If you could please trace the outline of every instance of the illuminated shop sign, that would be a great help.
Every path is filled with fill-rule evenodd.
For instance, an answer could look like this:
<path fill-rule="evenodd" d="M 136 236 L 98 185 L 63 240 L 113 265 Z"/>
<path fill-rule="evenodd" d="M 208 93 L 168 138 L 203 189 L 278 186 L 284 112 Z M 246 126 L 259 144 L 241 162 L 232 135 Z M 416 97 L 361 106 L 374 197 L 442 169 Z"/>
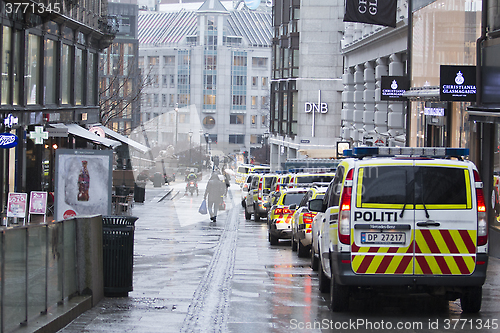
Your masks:
<path fill-rule="evenodd" d="M 409 82 L 406 76 L 381 76 L 381 100 L 390 101 L 404 101 L 408 100 L 404 97 L 404 93 L 409 89 Z"/>
<path fill-rule="evenodd" d="M 440 65 L 440 101 L 470 101 L 472 102 L 476 100 L 476 66 L 462 66 Z"/>

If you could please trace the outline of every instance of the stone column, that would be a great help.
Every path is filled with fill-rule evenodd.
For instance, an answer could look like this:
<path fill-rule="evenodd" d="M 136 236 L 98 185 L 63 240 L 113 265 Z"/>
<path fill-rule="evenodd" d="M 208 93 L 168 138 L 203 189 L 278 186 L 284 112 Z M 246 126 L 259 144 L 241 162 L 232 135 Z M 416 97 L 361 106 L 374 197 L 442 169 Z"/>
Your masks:
<path fill-rule="evenodd" d="M 356 142 L 357 141 L 361 141 L 360 132 L 364 131 L 363 130 L 363 125 L 364 103 L 364 66 L 360 64 L 355 66 L 354 79 L 355 88 L 354 95 L 354 109 L 353 116 L 354 128 L 353 133 L 350 134 L 352 139 Z"/>
<path fill-rule="evenodd" d="M 379 58 L 376 60 L 375 75 L 376 82 L 375 97 L 375 129 L 377 133 L 385 133 L 388 129 L 387 125 L 388 111 L 388 101 L 381 101 L 381 77 L 389 75 L 388 74 L 387 58 Z"/>
<path fill-rule="evenodd" d="M 388 114 L 388 126 L 389 132 L 391 136 L 396 136 L 401 135 L 405 133 L 404 128 L 405 123 L 404 110 L 405 110 L 404 105 L 405 102 L 400 102 L 396 101 L 394 102 L 390 102 L 388 106 L 389 111 Z M 397 54 L 393 54 L 388 58 L 390 59 L 389 70 L 389 76 L 400 76 L 404 75 L 404 64 L 401 60 L 401 56 Z"/>
<path fill-rule="evenodd" d="M 354 89 L 355 91 L 353 68 L 347 68 L 345 73 L 343 74 L 342 79 L 344 87 L 342 94 L 343 109 L 341 111 L 341 116 L 342 126 L 341 133 L 342 139 L 347 140 L 351 138 L 350 134 L 353 128 L 354 102 Z"/>
<path fill-rule="evenodd" d="M 375 71 L 372 62 L 367 62 L 363 65 L 365 66 L 364 73 L 364 92 L 363 96 L 364 100 L 364 110 L 363 114 L 364 132 L 363 134 L 366 136 L 373 136 L 368 132 L 372 132 L 375 128 L 374 116 L 375 114 Z"/>

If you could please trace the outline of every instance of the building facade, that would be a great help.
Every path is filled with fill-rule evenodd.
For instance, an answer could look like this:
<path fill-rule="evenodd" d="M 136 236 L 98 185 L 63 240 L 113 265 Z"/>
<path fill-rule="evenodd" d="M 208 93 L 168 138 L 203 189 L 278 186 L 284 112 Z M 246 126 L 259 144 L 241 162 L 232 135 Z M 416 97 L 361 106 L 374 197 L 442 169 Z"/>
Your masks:
<path fill-rule="evenodd" d="M 271 89 L 271 113 L 270 127 L 271 165 L 273 169 L 281 169 L 287 159 L 302 157 L 334 157 L 336 144 L 340 137 L 340 118 L 342 106 L 342 84 L 343 62 L 340 47 L 343 25 L 338 13 L 343 12 L 343 4 L 329 1 L 276 0 L 273 6 L 273 61 Z"/>
<path fill-rule="evenodd" d="M 154 144 L 177 151 L 184 150 L 189 146 L 205 145 L 215 153 L 222 155 L 250 152 L 254 148 L 261 147 L 263 134 L 267 131 L 269 123 L 269 97 L 271 62 L 271 19 L 270 12 L 243 10 L 227 10 L 219 0 L 205 2 L 195 11 L 184 10 L 172 12 L 139 12 L 139 33 L 140 49 L 139 66 L 147 83 L 143 90 L 141 102 L 141 120 L 147 127 L 147 135 Z"/>
<path fill-rule="evenodd" d="M 129 135 L 133 129 L 139 125 L 140 115 L 140 107 L 139 98 L 143 84 L 138 66 L 139 47 L 138 36 L 138 4 L 115 2 L 108 2 L 108 13 L 118 21 L 118 30 L 111 46 L 103 51 L 100 57 L 99 70 L 99 102 L 101 114 L 101 123 L 118 133 L 125 135 Z"/>
<path fill-rule="evenodd" d="M 114 36 L 115 24 L 107 15 L 107 1 L 86 0 L 82 2 L 33 2 L 25 10 L 11 2 L 1 1 L 0 6 L 0 22 L 2 31 L 0 47 L 2 78 L 0 91 L 2 126 L 2 132 L 16 135 L 18 142 L 16 147 L 0 149 L 0 198 L 3 212 L 6 202 L 7 192 L 53 191 L 53 169 L 55 148 L 86 148 L 88 142 L 63 131 L 54 132 L 51 123 L 95 123 L 99 121 L 99 108 L 97 86 L 98 55 L 101 50 L 109 46 Z M 37 132 L 46 137 L 36 141 L 29 138 L 37 136 Z"/>

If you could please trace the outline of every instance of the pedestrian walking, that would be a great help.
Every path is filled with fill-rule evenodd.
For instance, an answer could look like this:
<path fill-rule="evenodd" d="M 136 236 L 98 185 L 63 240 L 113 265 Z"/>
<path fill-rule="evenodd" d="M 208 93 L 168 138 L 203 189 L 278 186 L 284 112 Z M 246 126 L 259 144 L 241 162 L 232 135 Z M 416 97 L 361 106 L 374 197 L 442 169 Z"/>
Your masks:
<path fill-rule="evenodd" d="M 204 196 L 204 199 L 209 199 L 207 201 L 208 211 L 210 215 L 210 219 L 214 222 L 216 221 L 216 218 L 219 207 L 222 202 L 226 189 L 225 182 L 220 180 L 217 173 L 213 172 L 210 179 L 207 184 L 206 189 Z"/>

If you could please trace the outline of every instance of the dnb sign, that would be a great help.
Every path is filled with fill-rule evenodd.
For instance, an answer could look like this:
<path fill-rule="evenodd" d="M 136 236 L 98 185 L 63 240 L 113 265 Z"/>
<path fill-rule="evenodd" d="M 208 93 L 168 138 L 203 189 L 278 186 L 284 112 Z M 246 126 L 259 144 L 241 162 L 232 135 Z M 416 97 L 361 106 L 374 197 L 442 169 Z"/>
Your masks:
<path fill-rule="evenodd" d="M 312 112 L 327 113 L 328 111 L 328 104 L 326 103 L 314 103 L 306 102 L 305 105 L 305 112 L 308 113 Z"/>

